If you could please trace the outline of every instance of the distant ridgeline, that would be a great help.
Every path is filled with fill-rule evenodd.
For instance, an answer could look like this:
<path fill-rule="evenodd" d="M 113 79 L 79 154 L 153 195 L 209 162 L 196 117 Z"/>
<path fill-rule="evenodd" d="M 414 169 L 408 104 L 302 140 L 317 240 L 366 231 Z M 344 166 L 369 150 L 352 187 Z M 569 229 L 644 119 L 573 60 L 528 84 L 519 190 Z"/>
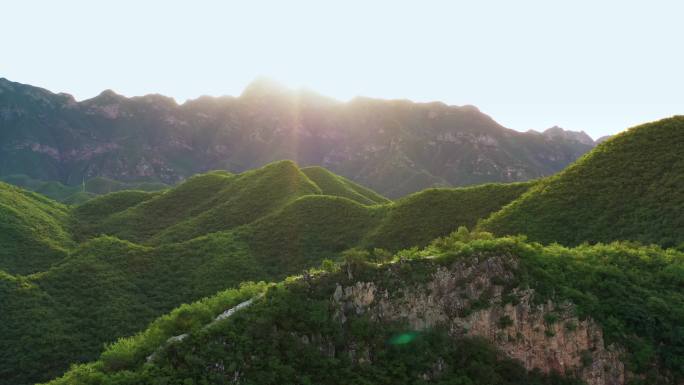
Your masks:
<path fill-rule="evenodd" d="M 128 98 L 107 90 L 94 98 L 78 102 L 72 97 L 0 78 L 0 176 L 21 175 L 44 181 L 57 181 L 69 186 L 80 185 L 83 180 L 100 177 L 123 181 L 155 180 L 172 185 L 195 174 L 218 169 L 241 172 L 283 159 L 291 159 L 304 166 L 320 165 L 393 199 L 430 187 L 464 186 L 484 183 L 524 181 L 549 175 L 559 171 L 593 147 L 596 143 L 583 132 L 565 131 L 556 127 L 543 132 L 519 132 L 505 128 L 472 106 L 448 106 L 442 103 L 413 103 L 409 101 L 359 98 L 343 103 L 306 91 L 293 91 L 264 80 L 255 81 L 238 97 L 203 97 L 178 105 L 173 99 L 159 95 Z"/>
<path fill-rule="evenodd" d="M 527 182 L 425 190 L 394 201 L 321 167 L 300 167 L 292 161 L 281 161 L 238 174 L 222 171 L 202 173 L 161 191 L 124 190 L 101 195 L 72 207 L 0 181 L 0 381 L 1 385 L 45 382 L 63 374 L 71 364 L 96 360 L 104 345 L 151 327 L 142 334 L 108 347 L 98 362 L 76 367 L 56 384 L 232 383 L 337 383 L 347 377 L 350 383 L 402 383 L 431 382 L 511 384 L 680 384 L 684 379 L 684 254 L 675 247 L 684 248 L 684 156 L 684 116 L 635 127 L 603 143 L 566 170 L 553 177 Z M 254 297 L 254 304 L 215 324 L 212 320 L 232 307 Z M 226 289 L 231 290 L 191 305 L 187 304 Z M 275 285 L 240 283 L 286 280 Z M 625 241 L 607 245 L 582 243 Z M 322 271 L 302 272 L 319 265 Z"/>

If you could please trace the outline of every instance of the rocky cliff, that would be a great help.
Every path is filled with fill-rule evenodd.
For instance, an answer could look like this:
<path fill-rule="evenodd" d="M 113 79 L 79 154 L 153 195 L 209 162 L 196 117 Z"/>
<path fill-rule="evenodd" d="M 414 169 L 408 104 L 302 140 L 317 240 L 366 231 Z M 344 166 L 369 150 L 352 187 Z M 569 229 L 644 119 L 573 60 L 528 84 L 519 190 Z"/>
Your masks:
<path fill-rule="evenodd" d="M 620 358 L 621 348 L 614 346 L 605 346 L 601 327 L 590 318 L 581 320 L 576 316 L 573 304 L 548 302 L 539 304 L 534 303 L 534 290 L 509 287 L 515 278 L 511 271 L 517 266 L 516 258 L 503 256 L 461 261 L 448 268 L 440 267 L 427 283 L 397 288 L 387 288 L 372 282 L 357 282 L 351 286 L 338 285 L 332 299 L 339 322 L 345 323 L 348 317 L 366 314 L 375 322 L 403 321 L 408 323 L 413 330 L 424 330 L 437 326 L 446 327 L 454 338 L 469 336 L 484 337 L 509 357 L 518 360 L 529 370 L 538 369 L 545 373 L 555 372 L 578 377 L 590 385 L 617 385 L 625 383 L 625 367 Z M 447 363 L 436 363 L 437 368 Z"/>

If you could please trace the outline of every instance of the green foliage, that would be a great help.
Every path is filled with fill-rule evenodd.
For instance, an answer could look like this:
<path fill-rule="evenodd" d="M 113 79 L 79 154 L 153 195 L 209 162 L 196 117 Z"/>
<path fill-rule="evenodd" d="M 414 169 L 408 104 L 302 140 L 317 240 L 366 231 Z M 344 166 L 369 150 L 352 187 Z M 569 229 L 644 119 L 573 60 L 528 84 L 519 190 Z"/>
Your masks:
<path fill-rule="evenodd" d="M 98 362 L 74 367 L 63 377 L 53 381 L 52 385 L 107 384 L 158 384 L 160 380 L 172 384 L 202 384 L 225 383 L 235 378 L 253 384 L 339 384 L 341 379 L 346 384 L 507 384 L 560 385 L 581 384 L 575 379 L 526 371 L 518 362 L 504 358 L 486 341 L 477 338 L 455 339 L 440 328 L 418 332 L 406 329 L 406 324 L 375 322 L 362 315 L 353 315 L 343 324 L 333 318 L 329 310 L 329 300 L 338 281 L 345 279 L 343 273 L 316 275 L 313 287 L 302 280 L 295 279 L 269 287 L 264 296 L 248 307 L 235 313 L 227 319 L 204 327 L 184 328 L 174 332 L 189 331 L 189 335 L 181 342 L 170 344 L 164 342 L 168 333 L 157 339 L 160 321 L 156 321 L 148 330 L 131 339 L 122 340 L 107 349 Z M 190 318 L 201 323 L 206 318 L 197 310 Z M 156 352 L 150 363 L 144 363 L 143 357 L 151 352 Z M 372 358 L 372 363 L 364 360 L 364 351 Z M 171 314 L 178 314 L 182 307 Z M 350 351 L 360 352 L 353 356 Z"/>
<path fill-rule="evenodd" d="M 102 367 L 105 372 L 113 372 L 128 369 L 132 369 L 139 366 L 171 337 L 186 333 L 195 332 L 210 322 L 225 310 L 237 305 L 242 302 L 255 297 L 266 289 L 266 284 L 262 282 L 257 284 L 247 283 L 241 284 L 239 289 L 229 289 L 212 296 L 191 304 L 185 304 L 175 309 L 170 313 L 155 320 L 146 330 L 131 337 L 121 338 L 105 349 L 101 356 Z"/>
<path fill-rule="evenodd" d="M 554 313 L 548 313 L 544 315 L 544 320 L 546 324 L 551 325 L 555 324 L 558 320 L 558 315 Z"/>
<path fill-rule="evenodd" d="M 263 260 L 277 272 L 283 264 L 298 263 L 315 265 L 321 260 L 340 253 L 358 244 L 366 233 L 376 226 L 383 212 L 381 208 L 365 206 L 345 198 L 326 196 L 305 196 L 294 201 L 280 210 L 241 229 L 256 258 Z"/>
<path fill-rule="evenodd" d="M 392 261 L 393 255 L 390 251 L 380 248 L 375 247 L 377 248 L 373 248 L 372 252 L 370 257 L 373 262 L 380 263 Z"/>
<path fill-rule="evenodd" d="M 337 270 L 337 266 L 335 262 L 333 260 L 325 258 L 321 263 L 321 269 L 326 272 L 331 273 L 335 272 Z"/>
<path fill-rule="evenodd" d="M 354 248 L 345 250 L 341 255 L 345 263 L 345 264 L 352 265 L 360 265 L 364 264 L 368 262 L 370 257 L 370 253 L 366 250 Z"/>
<path fill-rule="evenodd" d="M 445 263 L 470 255 L 512 255 L 520 257 L 520 266 L 515 270 L 519 286 L 535 288 L 537 301 L 542 302 L 551 299 L 558 302 L 570 301 L 576 305 L 580 317 L 591 317 L 599 322 L 604 329 L 606 343 L 617 342 L 628 349 L 628 369 L 644 375 L 651 383 L 667 383 L 664 376 L 675 383 L 684 379 L 684 300 L 684 254 L 671 249 L 665 250 L 655 246 L 645 247 L 627 243 L 583 245 L 570 249 L 559 245 L 542 246 L 536 243 L 529 243 L 522 237 L 492 238 L 489 234 L 471 233 L 467 240 L 456 234 L 436 240 L 419 254 L 425 256 L 439 256 L 435 260 Z M 545 318 L 546 324 L 554 324 L 558 319 L 555 314 L 548 314 Z"/>
<path fill-rule="evenodd" d="M 498 326 L 502 329 L 504 329 L 508 327 L 513 325 L 513 320 L 507 315 L 503 315 L 505 316 L 501 316 L 498 321 Z"/>
<path fill-rule="evenodd" d="M 362 204 L 369 205 L 390 203 L 388 199 L 343 177 L 334 174 L 322 167 L 315 166 L 302 168 L 301 171 L 318 186 L 323 194 L 348 198 Z"/>
<path fill-rule="evenodd" d="M 481 229 L 499 234 L 525 234 L 532 240 L 548 243 L 556 242 L 567 245 L 625 240 L 636 241 L 646 244 L 656 243 L 666 247 L 674 247 L 684 241 L 684 181 L 684 159 L 680 150 L 684 144 L 684 115 L 671 118 L 635 127 L 604 142 L 574 164 L 554 177 L 543 180 L 518 199 L 493 215 L 482 224 Z"/>
<path fill-rule="evenodd" d="M 428 189 L 401 199 L 388 206 L 388 212 L 378 228 L 368 237 L 367 242 L 375 246 L 395 251 L 404 248 L 415 246 L 421 247 L 426 245 L 436 237 L 447 235 L 462 225 L 472 229 L 479 220 L 498 210 L 521 195 L 536 182 L 525 182 L 527 183 L 491 184 L 464 188 L 446 189 Z"/>
<path fill-rule="evenodd" d="M 98 197 L 79 205 L 72 209 L 71 216 L 72 231 L 77 239 L 84 240 L 100 234 L 104 229 L 100 230 L 103 219 L 137 205 L 160 194 L 140 191 L 123 191 L 112 193 Z"/>
<path fill-rule="evenodd" d="M 356 261 L 353 274 L 356 279 L 377 280 L 376 264 L 392 260 L 390 250 L 427 243 L 429 239 L 443 235 L 423 250 L 413 246 L 396 253 L 401 283 L 426 281 L 433 272 L 423 257 L 434 263 L 448 263 L 464 256 L 502 253 L 519 256 L 522 262 L 515 275 L 521 284 L 537 289 L 538 299 L 573 300 L 582 316 L 592 316 L 605 327 L 607 341 L 621 343 L 629 349 L 629 367 L 654 379 L 660 366 L 679 376 L 682 353 L 682 288 L 684 276 L 680 253 L 625 243 L 567 248 L 556 245 L 545 247 L 516 238 L 495 238 L 489 233 L 467 231 L 480 219 L 523 193 L 532 184 L 494 185 L 461 189 L 435 189 L 420 193 L 394 203 L 376 204 L 379 199 L 348 182 L 314 169 L 306 173 L 287 160 L 242 175 L 214 172 L 193 177 L 176 187 L 162 192 L 125 191 L 104 195 L 70 209 L 38 195 L 0 184 L 0 214 L 12 220 L 0 222 L 10 231 L 0 234 L 1 245 L 47 244 L 54 248 L 42 248 L 39 253 L 7 253 L 24 258 L 18 266 L 24 268 L 35 260 L 40 272 L 27 277 L 0 272 L 0 334 L 4 347 L 0 353 L 0 383 L 23 384 L 59 376 L 69 363 L 93 360 L 101 351 L 102 345 L 139 332 L 148 323 L 173 308 L 240 284 L 244 281 L 279 280 L 321 264 L 324 272 L 309 270 L 329 288 L 325 277 L 348 276 L 337 261 L 346 259 Z M 149 344 L 125 339 L 99 363 L 79 366 L 66 377 L 73 383 L 103 382 L 142 383 L 155 376 L 203 381 L 193 360 L 170 350 L 159 357 L 169 365 L 140 369 L 141 357 L 159 342 L 150 336 Z M 384 343 L 391 338 L 366 319 L 355 319 L 353 330 L 336 331 L 327 318 L 330 292 L 310 303 L 270 296 L 266 311 L 251 321 L 268 337 L 274 321 L 278 330 L 322 330 L 335 341 L 351 336 L 385 354 Z M 297 371 L 290 366 L 293 345 L 308 353 L 307 360 L 330 370 L 356 372 L 348 362 L 323 363 L 312 358 L 315 353 L 292 343 L 290 337 L 277 338 L 278 344 L 260 352 L 269 363 L 259 367 L 273 372 L 254 372 L 255 378 L 289 381 Z M 180 307 L 175 318 L 178 327 L 160 335 L 190 330 L 195 338 L 210 338 L 201 327 L 215 315 L 203 307 Z M 351 378 L 374 382 L 398 372 L 410 379 L 415 370 L 383 365 L 383 369 Z M 305 370 L 297 381 L 328 382 L 313 368 Z M 285 295 L 302 283 L 291 279 L 283 289 Z M 221 348 L 208 343 L 210 356 L 217 359 Z M 178 374 L 177 359 L 194 371 Z M 366 205 L 351 190 L 376 203 Z M 486 295 L 476 306 L 489 306 Z M 432 353 L 424 349 L 425 365 Z M 81 244 L 74 246 L 69 230 Z M 406 332 L 400 324 L 392 333 Z M 238 365 L 241 355 L 230 358 Z M 401 365 L 415 365 L 400 358 Z M 52 256 L 44 250 L 59 250 Z M 246 346 L 240 354 L 251 354 Z"/>
<path fill-rule="evenodd" d="M 361 205 L 345 198 L 320 195 L 320 189 L 290 162 L 280 162 L 265 168 L 236 176 L 223 172 L 213 172 L 195 177 L 175 188 L 162 192 L 124 191 L 106 194 L 69 209 L 38 195 L 2 184 L 3 208 L 19 219 L 2 222 L 9 230 L 0 234 L 8 256 L 21 256 L 25 259 L 17 262 L 20 272 L 44 271 L 21 280 L 35 295 L 25 299 L 21 286 L 9 285 L 4 293 L 7 307 L 0 313 L 5 359 L 0 360 L 0 378 L 19 384 L 55 376 L 70 363 L 94 358 L 103 344 L 136 332 L 154 318 L 176 306 L 239 284 L 246 280 L 277 280 L 319 264 L 325 258 L 336 258 L 340 252 L 356 245 L 378 220 L 381 210 Z M 37 330 L 54 330 L 54 342 L 35 349 L 43 343 Z M 112 236 L 151 241 L 149 246 L 141 246 Z M 1 260 L 10 273 L 14 272 L 9 257 Z M 44 244 L 54 245 L 58 253 L 50 256 Z M 69 229 L 81 244 L 76 247 L 69 237 Z M 157 243 L 155 237 L 162 233 L 169 241 Z M 193 231 L 173 233 L 167 229 L 181 231 L 187 224 Z M 28 316 L 40 313 L 50 314 L 49 318 Z M 36 248 L 35 256 L 27 252 L 33 244 Z"/>
<path fill-rule="evenodd" d="M 150 191 L 157 191 L 165 189 L 170 186 L 157 182 L 123 182 L 101 177 L 98 177 L 87 180 L 84 184 L 80 183 L 76 185 L 65 185 L 56 181 L 45 181 L 32 178 L 26 175 L 7 175 L 0 178 L 5 182 L 32 191 L 39 193 L 57 201 L 67 204 L 73 205 L 83 203 L 94 197 L 112 192 L 127 190 Z"/>
<path fill-rule="evenodd" d="M 27 274 L 45 269 L 66 256 L 68 250 L 73 244 L 70 234 L 65 230 L 68 214 L 67 208 L 61 204 L 50 200 L 40 195 L 0 182 L 0 268 L 15 274 Z"/>

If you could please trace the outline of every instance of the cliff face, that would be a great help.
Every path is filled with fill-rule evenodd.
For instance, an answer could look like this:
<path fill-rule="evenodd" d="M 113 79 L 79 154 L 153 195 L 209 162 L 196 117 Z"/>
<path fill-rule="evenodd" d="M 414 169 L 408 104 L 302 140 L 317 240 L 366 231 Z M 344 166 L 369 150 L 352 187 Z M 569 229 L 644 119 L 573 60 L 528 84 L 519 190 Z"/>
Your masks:
<path fill-rule="evenodd" d="M 481 260 L 474 259 L 457 263 L 450 268 L 439 268 L 427 283 L 399 288 L 387 288 L 372 282 L 358 282 L 354 285 L 345 287 L 338 285 L 332 299 L 336 319 L 345 324 L 349 316 L 365 314 L 376 322 L 405 321 L 416 331 L 437 326 L 446 327 L 452 337 L 475 336 L 486 338 L 509 357 L 519 360 L 528 371 L 537 368 L 546 373 L 555 372 L 577 376 L 590 385 L 617 385 L 625 383 L 625 368 L 620 359 L 620 349 L 615 346 L 605 346 L 602 329 L 591 319 L 580 320 L 575 314 L 575 306 L 570 303 L 533 303 L 534 290 L 514 288 L 504 291 L 513 281 L 514 277 L 511 271 L 517 263 L 513 257 L 493 257 Z M 438 367 L 449 363 L 435 363 Z"/>

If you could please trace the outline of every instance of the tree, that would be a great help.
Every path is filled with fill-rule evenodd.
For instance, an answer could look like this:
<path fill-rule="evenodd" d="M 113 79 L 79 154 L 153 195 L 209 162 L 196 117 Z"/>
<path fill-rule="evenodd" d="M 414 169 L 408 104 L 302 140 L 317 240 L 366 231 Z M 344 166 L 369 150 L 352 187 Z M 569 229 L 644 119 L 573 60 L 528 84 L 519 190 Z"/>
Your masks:
<path fill-rule="evenodd" d="M 355 248 L 345 250 L 342 255 L 344 261 L 347 274 L 350 280 L 353 279 L 353 270 L 357 267 L 361 266 L 368 262 L 370 254 L 367 250 Z"/>

